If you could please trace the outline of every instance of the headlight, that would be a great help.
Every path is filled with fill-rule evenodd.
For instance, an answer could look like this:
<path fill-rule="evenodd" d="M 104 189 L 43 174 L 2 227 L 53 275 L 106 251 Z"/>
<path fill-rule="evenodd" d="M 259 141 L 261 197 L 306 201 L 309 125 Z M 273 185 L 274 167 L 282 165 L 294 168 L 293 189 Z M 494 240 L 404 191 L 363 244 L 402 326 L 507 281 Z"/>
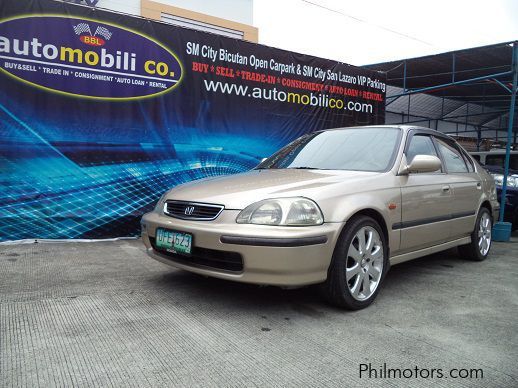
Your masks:
<path fill-rule="evenodd" d="M 323 216 L 317 204 L 310 199 L 300 198 L 280 198 L 263 200 L 250 205 L 240 212 L 236 219 L 236 223 L 245 224 L 275 225 L 290 226 L 302 226 L 319 225 L 323 223 Z"/>
<path fill-rule="evenodd" d="M 518 175 L 511 175 L 507 177 L 507 186 L 510 187 L 518 187 Z M 504 177 L 503 174 L 491 174 L 493 177 L 495 181 L 495 185 L 500 186 L 502 186 Z"/>
<path fill-rule="evenodd" d="M 155 211 L 161 211 L 163 206 L 163 201 L 164 203 L 165 198 L 169 191 L 166 191 L 160 198 L 155 206 Z"/>

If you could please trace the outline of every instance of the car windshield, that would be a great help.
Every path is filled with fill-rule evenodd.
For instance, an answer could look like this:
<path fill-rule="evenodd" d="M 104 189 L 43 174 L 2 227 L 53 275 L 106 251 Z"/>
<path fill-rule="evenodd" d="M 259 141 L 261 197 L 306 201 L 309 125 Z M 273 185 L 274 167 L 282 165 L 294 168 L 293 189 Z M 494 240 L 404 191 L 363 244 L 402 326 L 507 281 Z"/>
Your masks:
<path fill-rule="evenodd" d="M 302 169 L 350 170 L 380 172 L 388 170 L 391 166 L 396 153 L 401 131 L 397 128 L 383 127 L 367 127 L 363 128 L 354 128 L 319 132 L 303 136 L 288 145 L 260 164 L 256 169 L 283 169 L 287 168 Z"/>

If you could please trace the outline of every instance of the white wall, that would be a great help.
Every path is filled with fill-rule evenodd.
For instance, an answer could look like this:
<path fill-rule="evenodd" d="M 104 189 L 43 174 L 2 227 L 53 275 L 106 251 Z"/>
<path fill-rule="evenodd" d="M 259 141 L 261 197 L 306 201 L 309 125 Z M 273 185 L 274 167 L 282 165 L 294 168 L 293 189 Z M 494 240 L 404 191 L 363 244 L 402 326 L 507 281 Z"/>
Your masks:
<path fill-rule="evenodd" d="M 119 12 L 137 15 L 140 15 L 141 11 L 140 6 L 140 0 L 99 0 L 97 7 L 104 8 Z"/>
<path fill-rule="evenodd" d="M 253 25 L 253 0 L 155 0 L 155 1 L 174 6 L 226 19 L 250 25 Z"/>
<path fill-rule="evenodd" d="M 154 0 L 169 5 L 170 5 L 213 16 L 246 24 L 253 25 L 253 0 Z M 99 0 L 97 7 L 107 8 L 115 11 L 133 14 L 140 15 L 140 0 Z"/>

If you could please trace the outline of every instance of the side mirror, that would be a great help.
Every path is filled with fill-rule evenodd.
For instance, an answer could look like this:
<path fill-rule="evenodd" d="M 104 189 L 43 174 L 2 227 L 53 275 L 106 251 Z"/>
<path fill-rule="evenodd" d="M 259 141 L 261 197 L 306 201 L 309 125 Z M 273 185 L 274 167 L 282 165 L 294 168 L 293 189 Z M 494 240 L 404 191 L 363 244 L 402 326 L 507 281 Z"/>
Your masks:
<path fill-rule="evenodd" d="M 438 157 L 430 155 L 416 155 L 411 162 L 411 163 L 404 168 L 400 172 L 401 174 L 418 173 L 426 173 L 433 172 L 437 171 L 441 169 L 441 161 Z"/>

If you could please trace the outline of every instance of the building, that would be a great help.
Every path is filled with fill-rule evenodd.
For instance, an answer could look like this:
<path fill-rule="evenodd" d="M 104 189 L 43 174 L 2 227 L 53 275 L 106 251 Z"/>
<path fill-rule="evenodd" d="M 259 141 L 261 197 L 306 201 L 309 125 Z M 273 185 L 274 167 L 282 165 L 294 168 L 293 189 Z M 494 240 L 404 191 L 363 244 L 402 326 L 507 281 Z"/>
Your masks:
<path fill-rule="evenodd" d="M 258 43 L 258 29 L 252 26 L 253 20 L 253 0 L 159 0 L 155 1 L 147 0 L 63 0 L 69 2 L 101 8 L 144 17 L 180 26 L 213 33 L 234 38 Z"/>

